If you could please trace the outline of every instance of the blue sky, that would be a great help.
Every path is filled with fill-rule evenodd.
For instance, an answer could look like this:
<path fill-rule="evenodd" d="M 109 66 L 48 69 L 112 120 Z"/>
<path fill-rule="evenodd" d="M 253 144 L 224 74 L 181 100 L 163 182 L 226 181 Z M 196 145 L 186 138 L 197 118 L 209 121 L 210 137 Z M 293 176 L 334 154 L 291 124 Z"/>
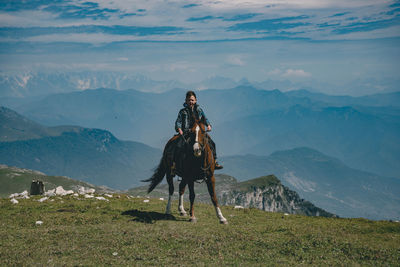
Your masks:
<path fill-rule="evenodd" d="M 256 81 L 272 79 L 318 85 L 318 90 L 329 87 L 331 92 L 337 87 L 348 88 L 350 95 L 352 83 L 369 83 L 378 92 L 398 86 L 399 69 L 400 25 L 400 1 L 352 0 L 283 0 L 261 1 L 257 0 L 239 1 L 235 0 L 195 1 L 139 1 L 117 0 L 84 1 L 38 0 L 27 1 L 1 0 L 0 5 L 0 71 L 56 70 L 60 71 L 83 70 L 119 71 L 144 74 L 154 79 L 175 79 L 186 82 L 197 81 L 215 76 L 222 76 L 234 79 L 246 78 Z"/>

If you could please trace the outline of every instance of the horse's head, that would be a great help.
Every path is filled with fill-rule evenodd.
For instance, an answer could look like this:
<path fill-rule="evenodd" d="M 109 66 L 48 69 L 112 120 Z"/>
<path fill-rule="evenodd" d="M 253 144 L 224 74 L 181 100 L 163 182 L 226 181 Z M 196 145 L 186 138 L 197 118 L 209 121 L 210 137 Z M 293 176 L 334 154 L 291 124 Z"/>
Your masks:
<path fill-rule="evenodd" d="M 195 158 L 196 157 L 200 157 L 204 148 L 206 140 L 206 129 L 205 124 L 201 121 L 196 120 L 191 129 L 192 134 L 193 132 L 194 138 L 193 150 Z"/>

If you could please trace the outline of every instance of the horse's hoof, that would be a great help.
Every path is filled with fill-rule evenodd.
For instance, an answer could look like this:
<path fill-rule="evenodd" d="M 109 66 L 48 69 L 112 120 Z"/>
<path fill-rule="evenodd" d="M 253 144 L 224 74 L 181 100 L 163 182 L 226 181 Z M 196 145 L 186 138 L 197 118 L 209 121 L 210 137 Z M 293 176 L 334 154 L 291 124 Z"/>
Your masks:
<path fill-rule="evenodd" d="M 189 222 L 193 223 L 197 223 L 197 218 L 191 218 L 190 217 Z"/>
<path fill-rule="evenodd" d="M 226 220 L 222 220 L 221 219 L 220 224 L 224 224 L 227 225 L 228 223 L 228 221 Z"/>
<path fill-rule="evenodd" d="M 187 213 L 185 212 L 180 212 L 180 215 L 183 216 L 187 216 Z"/>

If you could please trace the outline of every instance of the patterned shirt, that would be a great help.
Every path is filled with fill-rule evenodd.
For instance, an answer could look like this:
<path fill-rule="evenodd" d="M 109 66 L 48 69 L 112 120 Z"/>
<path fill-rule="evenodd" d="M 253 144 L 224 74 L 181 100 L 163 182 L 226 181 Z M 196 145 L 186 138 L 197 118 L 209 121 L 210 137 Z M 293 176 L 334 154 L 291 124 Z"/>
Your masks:
<path fill-rule="evenodd" d="M 179 111 L 178 116 L 175 123 L 175 129 L 178 133 L 178 128 L 182 129 L 182 131 L 186 131 L 190 129 L 192 126 L 194 122 L 193 121 L 192 112 L 196 118 L 196 119 L 201 120 L 203 117 L 207 127 L 210 123 L 205 115 L 203 110 L 198 106 L 200 105 L 195 104 L 193 111 L 193 113 L 191 109 L 186 103 L 183 104 L 184 108 L 183 108 Z"/>

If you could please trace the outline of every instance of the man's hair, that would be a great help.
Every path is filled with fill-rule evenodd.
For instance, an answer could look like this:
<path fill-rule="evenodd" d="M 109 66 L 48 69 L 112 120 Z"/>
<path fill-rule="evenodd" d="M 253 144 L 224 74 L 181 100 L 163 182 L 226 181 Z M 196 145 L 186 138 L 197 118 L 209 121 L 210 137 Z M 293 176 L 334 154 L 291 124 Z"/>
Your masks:
<path fill-rule="evenodd" d="M 190 90 L 191 91 L 187 91 L 186 94 L 186 99 L 191 98 L 189 97 L 193 96 L 197 99 L 195 92 Z"/>

